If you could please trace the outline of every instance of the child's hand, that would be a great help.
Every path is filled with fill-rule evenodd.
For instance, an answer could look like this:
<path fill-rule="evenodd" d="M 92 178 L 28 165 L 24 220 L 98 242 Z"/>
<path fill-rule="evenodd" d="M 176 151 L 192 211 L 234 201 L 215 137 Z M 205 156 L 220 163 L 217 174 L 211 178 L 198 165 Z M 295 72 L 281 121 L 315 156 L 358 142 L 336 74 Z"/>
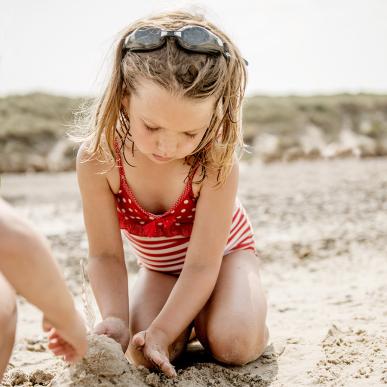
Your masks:
<path fill-rule="evenodd" d="M 105 335 L 113 339 L 118 342 L 121 346 L 124 353 L 126 352 L 129 342 L 129 329 L 126 323 L 122 320 L 118 318 L 114 317 L 108 317 L 100 323 L 94 328 L 94 333 L 98 335 Z"/>
<path fill-rule="evenodd" d="M 145 331 L 142 331 L 133 336 L 132 344 L 138 351 L 142 351 L 145 358 L 151 362 L 165 374 L 170 377 L 173 377 L 177 375 L 173 365 L 169 362 L 169 355 L 168 348 L 169 344 L 167 341 L 166 335 L 160 330 L 151 328 Z"/>
<path fill-rule="evenodd" d="M 43 320 L 43 330 L 49 333 L 49 339 L 48 348 L 57 356 L 63 356 L 65 361 L 73 363 L 81 359 L 86 354 L 88 345 L 87 346 L 86 330 L 84 323 L 80 315 L 75 311 L 73 320 L 57 327 L 45 318 Z"/>

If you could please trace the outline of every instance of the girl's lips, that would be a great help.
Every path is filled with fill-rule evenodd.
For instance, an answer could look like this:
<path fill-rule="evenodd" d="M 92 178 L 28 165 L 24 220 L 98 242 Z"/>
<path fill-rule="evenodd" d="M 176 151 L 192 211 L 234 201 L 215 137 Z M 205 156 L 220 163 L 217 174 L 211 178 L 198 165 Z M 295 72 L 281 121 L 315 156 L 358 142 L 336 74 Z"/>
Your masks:
<path fill-rule="evenodd" d="M 160 161 L 168 161 L 172 159 L 173 158 L 167 158 L 154 154 L 151 155 L 155 156 L 153 157 Z"/>

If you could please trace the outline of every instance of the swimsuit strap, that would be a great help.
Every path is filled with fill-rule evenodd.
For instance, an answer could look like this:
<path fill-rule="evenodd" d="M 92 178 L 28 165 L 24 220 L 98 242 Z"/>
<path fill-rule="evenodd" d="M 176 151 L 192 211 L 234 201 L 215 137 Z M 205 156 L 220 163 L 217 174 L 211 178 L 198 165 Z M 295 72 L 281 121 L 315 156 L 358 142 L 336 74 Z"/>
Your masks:
<path fill-rule="evenodd" d="M 115 154 L 115 158 L 119 172 L 120 179 L 121 185 L 123 181 L 126 181 L 125 172 L 123 165 L 120 151 L 120 147 L 117 139 L 116 138 L 114 142 Z"/>

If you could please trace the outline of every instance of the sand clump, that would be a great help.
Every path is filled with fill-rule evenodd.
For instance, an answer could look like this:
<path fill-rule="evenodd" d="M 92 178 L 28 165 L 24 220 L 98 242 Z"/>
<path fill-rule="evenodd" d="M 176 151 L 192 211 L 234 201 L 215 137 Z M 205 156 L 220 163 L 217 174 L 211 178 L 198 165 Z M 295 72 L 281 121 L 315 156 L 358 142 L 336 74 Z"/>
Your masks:
<path fill-rule="evenodd" d="M 2 386 L 25 386 L 23 387 L 30 386 L 46 386 L 50 383 L 54 376 L 53 372 L 37 369 L 29 374 L 20 370 L 14 370 L 9 373 L 4 379 Z"/>

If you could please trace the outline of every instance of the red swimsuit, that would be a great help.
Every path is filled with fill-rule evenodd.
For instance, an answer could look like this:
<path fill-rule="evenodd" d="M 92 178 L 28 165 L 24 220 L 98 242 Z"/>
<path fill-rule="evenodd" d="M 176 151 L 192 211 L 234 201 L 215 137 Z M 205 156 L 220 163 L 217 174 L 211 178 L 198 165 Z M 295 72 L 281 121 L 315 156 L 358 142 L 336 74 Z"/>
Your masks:
<path fill-rule="evenodd" d="M 158 215 L 148 212 L 140 206 L 127 182 L 118 147 L 116 147 L 117 163 L 119 169 L 120 181 L 119 191 L 116 195 L 117 210 L 120 227 L 126 235 L 137 257 L 139 265 L 144 266 L 149 269 L 178 275 L 182 269 L 189 242 L 195 216 L 197 198 L 195 198 L 192 189 L 192 177 L 188 180 L 183 192 L 174 205 L 165 213 Z M 237 199 L 231 228 L 224 255 L 237 250 L 248 249 L 255 251 L 255 246 L 252 227 L 244 209 Z"/>

